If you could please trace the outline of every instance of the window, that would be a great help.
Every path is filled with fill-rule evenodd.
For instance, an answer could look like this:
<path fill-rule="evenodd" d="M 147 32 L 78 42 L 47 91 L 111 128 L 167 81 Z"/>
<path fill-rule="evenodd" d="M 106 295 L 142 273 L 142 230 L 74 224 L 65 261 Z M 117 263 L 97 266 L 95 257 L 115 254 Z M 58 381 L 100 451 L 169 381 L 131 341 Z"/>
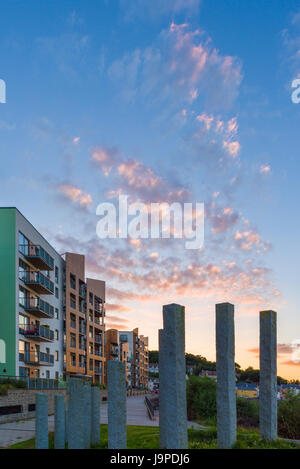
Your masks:
<path fill-rule="evenodd" d="M 59 361 L 59 352 L 57 351 L 55 351 L 55 361 Z"/>
<path fill-rule="evenodd" d="M 54 318 L 57 319 L 59 319 L 59 312 L 57 308 L 55 308 Z"/>
<path fill-rule="evenodd" d="M 59 281 L 59 270 L 57 266 L 55 266 L 55 282 L 58 283 Z"/>
<path fill-rule="evenodd" d="M 50 371 L 48 370 L 46 370 L 46 378 L 49 379 L 50 377 Z"/>
<path fill-rule="evenodd" d="M 70 273 L 70 288 L 71 288 L 75 290 L 76 288 L 76 276 L 74 274 Z"/>
<path fill-rule="evenodd" d="M 93 304 L 93 295 L 90 291 L 89 296 L 89 302 L 92 306 Z"/>
<path fill-rule="evenodd" d="M 29 377 L 29 368 L 23 367 L 19 367 L 19 376 L 22 377 Z"/>
<path fill-rule="evenodd" d="M 55 330 L 55 340 L 59 340 L 59 331 L 57 330 Z"/>
<path fill-rule="evenodd" d="M 76 309 L 76 296 L 74 294 L 70 294 L 70 304 L 71 308 Z"/>
<path fill-rule="evenodd" d="M 75 366 L 74 367 L 76 366 L 76 355 L 75 353 L 71 353 L 71 366 Z"/>
<path fill-rule="evenodd" d="M 56 298 L 59 298 L 59 291 L 57 287 L 55 289 L 55 294 Z"/>
<path fill-rule="evenodd" d="M 93 371 L 93 361 L 91 358 L 89 361 L 89 370 L 92 371 Z"/>
<path fill-rule="evenodd" d="M 55 379 L 59 379 L 59 373 L 57 370 L 55 373 Z"/>
<path fill-rule="evenodd" d="M 76 348 L 76 335 L 74 334 L 70 334 L 70 347 L 75 348 Z"/>
<path fill-rule="evenodd" d="M 28 254 L 28 252 L 29 240 L 23 235 L 24 234 L 20 232 L 18 233 L 18 237 L 19 251 L 23 254 Z"/>
<path fill-rule="evenodd" d="M 71 314 L 70 317 L 70 327 L 74 329 L 76 329 L 76 316 L 73 314 Z"/>

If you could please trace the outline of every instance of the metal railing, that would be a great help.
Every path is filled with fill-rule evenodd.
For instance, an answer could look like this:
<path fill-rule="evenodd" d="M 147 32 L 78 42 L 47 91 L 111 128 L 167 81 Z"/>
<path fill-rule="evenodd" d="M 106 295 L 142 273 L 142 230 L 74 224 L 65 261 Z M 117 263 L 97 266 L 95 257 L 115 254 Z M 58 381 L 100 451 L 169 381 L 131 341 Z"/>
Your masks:
<path fill-rule="evenodd" d="M 39 285 L 43 287 L 49 291 L 49 292 L 54 293 L 54 284 L 49 278 L 44 275 L 39 271 L 25 270 L 24 271 L 20 270 L 19 273 L 19 279 L 23 281 L 25 284 L 32 285 Z"/>
<path fill-rule="evenodd" d="M 32 311 L 41 311 L 47 315 L 51 317 L 54 317 L 54 307 L 40 298 L 26 298 L 20 297 L 19 300 L 19 304 L 24 307 L 25 310 Z"/>
<path fill-rule="evenodd" d="M 19 332 L 25 336 L 25 337 L 36 338 L 43 338 L 52 341 L 54 340 L 54 331 L 44 326 L 33 326 L 21 324 L 19 324 Z"/>
<path fill-rule="evenodd" d="M 62 383 L 58 379 L 42 378 L 32 378 L 25 376 L 10 376 L 0 375 L 0 384 L 10 384 L 13 388 L 20 389 L 56 389 L 62 386 Z"/>
<path fill-rule="evenodd" d="M 43 365 L 47 365 L 51 366 L 54 365 L 54 355 L 48 354 L 41 352 L 27 352 L 23 353 L 19 353 L 19 359 L 21 362 L 30 363 L 38 365 L 38 364 Z"/>
<path fill-rule="evenodd" d="M 144 402 L 150 419 L 153 420 L 155 419 L 155 411 L 153 406 L 150 400 L 145 396 Z"/>
<path fill-rule="evenodd" d="M 19 245 L 19 251 L 26 257 L 34 259 L 41 259 L 47 266 L 50 270 L 53 270 L 54 266 L 54 259 L 39 245 L 35 245 L 31 244 L 27 245 L 22 244 L 24 245 Z"/>

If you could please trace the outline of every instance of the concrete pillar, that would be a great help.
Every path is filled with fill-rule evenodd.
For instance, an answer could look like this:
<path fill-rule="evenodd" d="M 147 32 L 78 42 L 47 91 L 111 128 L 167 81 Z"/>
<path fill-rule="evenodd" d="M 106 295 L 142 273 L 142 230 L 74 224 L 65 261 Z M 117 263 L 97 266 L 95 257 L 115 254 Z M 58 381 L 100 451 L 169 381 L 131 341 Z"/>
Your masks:
<path fill-rule="evenodd" d="M 100 389 L 96 386 L 92 386 L 91 391 L 91 442 L 93 446 L 99 444 L 100 442 Z"/>
<path fill-rule="evenodd" d="M 108 449 L 126 449 L 127 444 L 126 431 L 126 389 L 125 368 L 125 364 L 124 362 L 109 360 L 107 370 L 108 368 Z"/>
<path fill-rule="evenodd" d="M 260 418 L 260 436 L 269 440 L 273 440 L 277 438 L 277 320 L 275 311 L 262 311 L 260 314 L 260 386 L 259 390 Z"/>
<path fill-rule="evenodd" d="M 64 396 L 62 395 L 55 395 L 55 426 L 54 445 L 55 449 L 64 449 L 65 447 L 65 407 Z"/>
<path fill-rule="evenodd" d="M 68 443 L 68 402 L 67 400 L 65 407 L 65 443 Z"/>
<path fill-rule="evenodd" d="M 36 411 L 35 434 L 36 437 L 35 446 L 36 449 L 48 449 L 49 445 L 48 434 L 48 395 L 43 393 L 36 393 Z"/>
<path fill-rule="evenodd" d="M 85 447 L 86 449 L 90 449 L 91 443 L 91 411 L 92 413 L 91 406 L 91 385 L 88 381 L 84 383 L 85 391 L 85 423 L 84 421 L 85 427 Z"/>
<path fill-rule="evenodd" d="M 166 386 L 164 380 L 165 375 L 164 364 L 164 357 L 165 353 L 163 339 L 163 329 L 160 329 L 159 332 L 158 343 L 159 341 L 159 446 L 162 450 L 166 448 L 166 419 L 165 415 L 166 397 Z"/>
<path fill-rule="evenodd" d="M 86 443 L 85 427 L 86 423 L 86 409 L 85 384 L 82 380 L 75 378 L 70 378 L 68 384 L 69 401 L 68 404 L 68 449 L 85 449 Z"/>
<path fill-rule="evenodd" d="M 236 443 L 236 389 L 235 366 L 235 344 L 234 321 L 234 306 L 228 303 L 216 304 L 216 358 L 217 380 L 217 419 L 218 447 L 223 449 L 230 448 Z"/>
<path fill-rule="evenodd" d="M 163 433 L 163 441 L 165 438 L 166 449 L 188 449 L 187 428 L 186 389 L 186 374 L 185 351 L 185 308 L 177 304 L 170 304 L 163 306 L 163 321 L 164 325 L 163 334 L 163 352 L 162 367 L 159 371 L 164 386 L 163 395 L 163 400 L 164 406 L 163 415 L 165 430 Z"/>

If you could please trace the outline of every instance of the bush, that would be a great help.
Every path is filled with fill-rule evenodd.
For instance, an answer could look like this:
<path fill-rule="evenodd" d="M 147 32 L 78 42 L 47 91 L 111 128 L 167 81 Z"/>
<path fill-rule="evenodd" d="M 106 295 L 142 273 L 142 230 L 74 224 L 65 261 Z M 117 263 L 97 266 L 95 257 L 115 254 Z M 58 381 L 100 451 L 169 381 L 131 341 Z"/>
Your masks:
<path fill-rule="evenodd" d="M 252 400 L 244 398 L 238 397 L 237 400 L 237 425 L 241 427 L 249 428 L 253 428 L 258 427 L 259 423 L 259 402 L 255 400 Z"/>
<path fill-rule="evenodd" d="M 216 418 L 216 384 L 215 380 L 208 377 L 204 377 L 190 376 L 187 382 L 187 412 L 189 420 L 202 419 L 207 419 Z"/>
<path fill-rule="evenodd" d="M 278 407 L 278 432 L 279 436 L 286 438 L 295 439 L 300 439 L 300 395 L 295 395 L 291 392 L 286 394 L 286 399 L 279 402 Z"/>

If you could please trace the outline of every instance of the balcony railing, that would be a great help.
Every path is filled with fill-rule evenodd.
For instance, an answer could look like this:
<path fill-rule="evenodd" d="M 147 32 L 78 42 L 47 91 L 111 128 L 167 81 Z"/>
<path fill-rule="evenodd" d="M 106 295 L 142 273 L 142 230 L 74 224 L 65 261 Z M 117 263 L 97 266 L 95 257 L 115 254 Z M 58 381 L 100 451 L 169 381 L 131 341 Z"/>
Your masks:
<path fill-rule="evenodd" d="M 23 353 L 19 353 L 19 360 L 28 364 L 39 365 L 53 366 L 54 364 L 54 355 L 48 354 L 41 352 L 27 352 Z"/>
<path fill-rule="evenodd" d="M 28 244 L 30 245 L 19 245 L 19 250 L 30 262 L 32 264 L 36 267 L 41 270 L 54 270 L 54 259 L 39 245 Z"/>
<path fill-rule="evenodd" d="M 19 330 L 20 334 L 23 334 L 26 338 L 30 338 L 35 339 L 41 341 L 51 341 L 51 343 L 54 339 L 54 331 L 46 327 L 42 326 L 33 326 L 21 324 L 19 324 Z"/>
<path fill-rule="evenodd" d="M 19 273 L 19 279 L 23 281 L 26 285 L 30 286 L 30 288 L 38 293 L 45 294 L 54 294 L 54 283 L 47 277 L 38 271 L 24 271 L 20 270 Z"/>
<path fill-rule="evenodd" d="M 94 371 L 95 374 L 101 374 L 101 372 L 100 367 L 95 366 Z"/>
<path fill-rule="evenodd" d="M 48 303 L 41 299 L 36 297 L 28 298 L 19 297 L 19 303 L 26 311 L 31 313 L 39 317 L 48 318 L 53 318 L 54 316 L 54 307 Z"/>

